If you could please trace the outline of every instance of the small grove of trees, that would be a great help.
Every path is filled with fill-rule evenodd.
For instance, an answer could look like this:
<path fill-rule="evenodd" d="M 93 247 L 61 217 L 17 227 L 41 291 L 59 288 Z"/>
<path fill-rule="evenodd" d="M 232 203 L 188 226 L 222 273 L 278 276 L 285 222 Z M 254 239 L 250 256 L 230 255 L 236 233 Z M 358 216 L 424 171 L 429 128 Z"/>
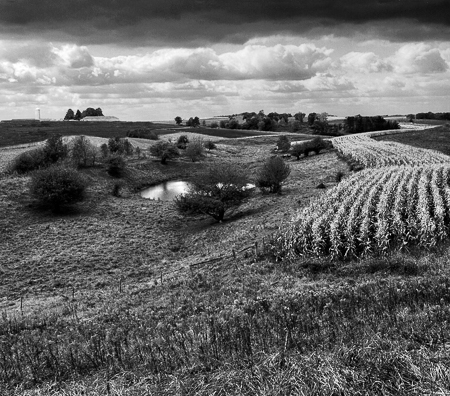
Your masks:
<path fill-rule="evenodd" d="M 166 164 L 168 160 L 179 156 L 180 154 L 175 144 L 170 142 L 164 141 L 159 141 L 149 148 L 150 154 L 161 159 L 161 164 Z"/>
<path fill-rule="evenodd" d="M 64 120 L 79 120 L 88 116 L 103 116 L 103 113 L 101 108 L 94 109 L 89 107 L 82 112 L 81 113 L 78 109 L 76 113 L 71 109 L 68 109 L 64 118 Z"/>
<path fill-rule="evenodd" d="M 199 126 L 200 125 L 200 121 L 198 117 L 197 116 L 195 117 L 190 117 L 186 122 L 186 126 L 195 127 Z"/>
<path fill-rule="evenodd" d="M 373 131 L 395 129 L 399 129 L 400 127 L 397 121 L 393 120 L 386 120 L 381 116 L 364 116 L 358 115 L 356 116 L 347 117 L 344 123 L 344 128 L 347 133 L 357 133 Z"/>
<path fill-rule="evenodd" d="M 83 167 L 94 166 L 99 156 L 100 152 L 98 148 L 93 144 L 83 135 L 74 138 L 69 145 L 69 149 L 70 157 L 75 165 L 75 166 L 79 167 Z"/>
<path fill-rule="evenodd" d="M 187 193 L 177 196 L 174 201 L 177 208 L 182 214 L 206 214 L 221 222 L 224 218 L 225 214 L 234 210 L 243 203 L 244 200 L 251 195 L 252 189 L 247 187 L 249 180 L 248 172 L 243 168 L 231 162 L 226 164 L 214 164 L 208 168 L 194 175 L 190 182 L 190 186 Z"/>

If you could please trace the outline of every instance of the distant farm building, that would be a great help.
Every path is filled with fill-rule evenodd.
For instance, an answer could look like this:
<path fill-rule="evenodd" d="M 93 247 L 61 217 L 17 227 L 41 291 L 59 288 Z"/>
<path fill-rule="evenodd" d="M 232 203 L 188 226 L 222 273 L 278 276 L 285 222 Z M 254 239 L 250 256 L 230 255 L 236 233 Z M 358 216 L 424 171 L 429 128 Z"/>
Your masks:
<path fill-rule="evenodd" d="M 40 120 L 34 119 L 13 119 L 9 120 L 4 120 L 0 121 L 3 123 L 7 123 L 14 124 L 20 126 L 31 126 L 38 125 L 40 124 Z"/>
<path fill-rule="evenodd" d="M 83 118 L 79 121 L 97 121 L 114 122 L 120 121 L 117 117 L 111 116 L 87 116 Z"/>

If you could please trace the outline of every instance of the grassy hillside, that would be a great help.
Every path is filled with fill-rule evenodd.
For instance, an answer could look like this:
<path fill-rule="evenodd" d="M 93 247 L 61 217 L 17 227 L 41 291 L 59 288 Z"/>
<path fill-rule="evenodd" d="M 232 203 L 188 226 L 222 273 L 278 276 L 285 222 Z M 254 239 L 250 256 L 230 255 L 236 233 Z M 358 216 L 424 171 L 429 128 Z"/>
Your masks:
<path fill-rule="evenodd" d="M 213 162 L 239 162 L 254 174 L 270 154 L 277 137 L 223 141 L 198 164 L 183 158 L 163 166 L 153 159 L 129 158 L 127 178 L 130 187 L 119 198 L 110 195 L 113 181 L 102 167 L 84 170 L 90 181 L 88 199 L 70 214 L 58 215 L 36 210 L 26 191 L 29 178 L 3 175 L 0 180 L 1 275 L 0 301 L 3 314 L 0 323 L 0 393 L 7 395 L 193 395 L 303 394 L 308 395 L 407 395 L 444 394 L 450 390 L 449 354 L 450 330 L 448 321 L 450 296 L 449 247 L 445 242 L 433 248 L 346 261 L 315 257 L 302 257 L 276 262 L 270 254 L 270 240 L 279 228 L 289 224 L 293 215 L 336 185 L 336 172 L 351 173 L 334 151 L 295 160 L 287 159 L 292 171 L 281 196 L 257 193 L 222 225 L 205 216 L 182 218 L 169 202 L 143 200 L 131 187 L 169 179 L 188 179 L 193 172 Z M 324 182 L 326 190 L 315 188 Z"/>

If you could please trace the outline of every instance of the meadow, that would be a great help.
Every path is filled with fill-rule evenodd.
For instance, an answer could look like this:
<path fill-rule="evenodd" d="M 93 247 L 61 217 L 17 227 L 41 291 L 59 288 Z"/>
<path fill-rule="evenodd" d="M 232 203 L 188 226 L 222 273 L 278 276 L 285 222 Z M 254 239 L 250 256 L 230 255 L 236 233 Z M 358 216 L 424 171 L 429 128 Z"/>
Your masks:
<path fill-rule="evenodd" d="M 402 395 L 447 394 L 450 390 L 449 350 L 450 254 L 447 234 L 449 217 L 447 156 L 424 149 L 431 130 L 414 132 L 416 148 L 385 143 L 375 146 L 368 138 L 337 142 L 334 149 L 316 155 L 286 160 L 292 170 L 280 196 L 256 192 L 231 218 L 220 224 L 205 216 L 182 217 L 170 202 L 143 200 L 134 188 L 169 179 L 188 179 L 192 172 L 217 162 L 237 162 L 255 174 L 265 159 L 271 155 L 277 137 L 217 140 L 217 150 L 208 151 L 204 160 L 194 163 L 183 157 L 164 166 L 152 158 L 128 158 L 128 184 L 121 197 L 111 196 L 112 180 L 101 167 L 84 169 L 90 180 L 88 198 L 72 212 L 64 214 L 36 211 L 27 191 L 29 177 L 3 174 L 0 179 L 0 227 L 2 234 L 0 255 L 2 282 L 0 289 L 0 393 L 7 395 L 219 395 Z M 366 237 L 346 238 L 351 225 L 369 218 Z M 392 225 L 395 218 L 388 213 L 412 209 L 412 213 L 398 212 L 398 229 Z M 354 240 L 353 254 L 344 254 Z M 291 140 L 308 139 L 306 135 L 296 135 Z M 409 224 L 415 232 L 404 232 Z M 398 140 L 409 134 L 393 135 Z"/>

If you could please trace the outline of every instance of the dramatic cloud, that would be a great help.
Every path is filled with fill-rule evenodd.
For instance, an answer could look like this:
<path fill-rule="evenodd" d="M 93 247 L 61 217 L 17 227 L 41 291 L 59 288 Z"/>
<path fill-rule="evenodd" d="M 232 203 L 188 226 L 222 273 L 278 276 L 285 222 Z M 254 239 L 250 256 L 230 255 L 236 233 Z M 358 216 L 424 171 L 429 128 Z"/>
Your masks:
<path fill-rule="evenodd" d="M 437 38 L 447 36 L 450 25 L 450 3 L 446 0 L 402 0 L 343 0 L 339 1 L 321 0 L 294 1 L 290 0 L 227 0 L 136 0 L 132 3 L 122 0 L 98 0 L 94 2 L 86 0 L 68 1 L 41 0 L 35 4 L 25 0 L 1 0 L 0 5 L 0 32 L 19 35 L 37 32 L 48 37 L 87 43 L 106 43 L 125 42 L 165 44 L 189 43 L 197 45 L 220 41 L 243 43 L 253 37 L 263 34 L 292 32 L 301 34 L 318 30 L 323 34 L 330 33 L 347 35 L 367 31 L 371 23 L 380 32 L 387 32 L 394 37 L 400 38 L 404 29 L 398 27 L 398 21 L 407 21 L 407 25 L 415 28 L 408 30 L 408 38 L 423 39 L 427 36 Z M 346 29 L 339 28 L 344 24 L 348 24 Z"/>
<path fill-rule="evenodd" d="M 73 45 L 65 45 L 61 47 L 46 47 L 42 51 L 42 57 L 52 59 L 38 68 L 33 58 L 18 58 L 15 54 L 11 57 L 6 53 L 2 54 L 6 59 L 0 59 L 0 78 L 29 83 L 45 81 L 51 75 L 57 85 L 101 85 L 119 83 L 143 82 L 147 83 L 160 82 L 181 82 L 189 80 L 218 80 L 277 79 L 300 80 L 308 79 L 330 67 L 332 50 L 317 47 L 311 44 L 303 44 L 299 46 L 290 45 L 286 46 L 278 45 L 272 47 L 260 46 L 247 46 L 238 51 L 219 54 L 209 48 L 187 49 L 166 49 L 143 55 L 111 57 L 92 57 L 87 48 Z"/>

